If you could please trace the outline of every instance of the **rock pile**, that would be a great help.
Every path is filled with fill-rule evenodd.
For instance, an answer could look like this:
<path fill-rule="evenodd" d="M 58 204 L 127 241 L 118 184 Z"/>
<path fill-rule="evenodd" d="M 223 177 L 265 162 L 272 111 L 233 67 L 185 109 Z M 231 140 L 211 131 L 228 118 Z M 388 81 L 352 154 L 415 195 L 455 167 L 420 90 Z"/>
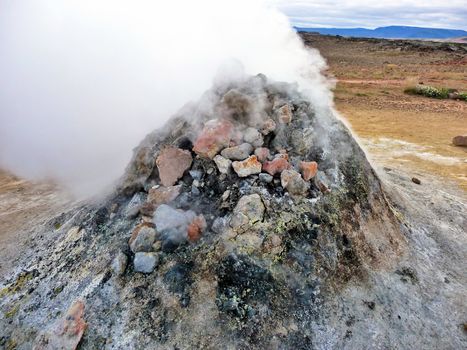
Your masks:
<path fill-rule="evenodd" d="M 47 249 L 48 253 L 35 267 L 38 272 L 27 285 L 39 280 L 28 296 L 25 311 L 18 322 L 34 327 L 47 321 L 49 316 L 45 310 L 63 309 L 64 300 L 84 299 L 88 326 L 83 338 L 82 348 L 242 348 L 246 349 L 311 348 L 319 334 L 319 322 L 327 322 L 328 312 L 325 304 L 350 281 L 363 279 L 367 267 L 383 264 L 397 257 L 401 240 L 397 222 L 386 202 L 378 181 L 363 153 L 342 124 L 333 117 L 331 110 L 316 110 L 294 85 L 270 81 L 263 74 L 215 87 L 206 93 L 200 102 L 184 109 L 163 128 L 149 134 L 137 148 L 116 192 L 97 208 L 86 207 L 69 214 L 70 221 L 62 226 L 64 231 L 68 226 L 78 227 L 58 245 Z"/>

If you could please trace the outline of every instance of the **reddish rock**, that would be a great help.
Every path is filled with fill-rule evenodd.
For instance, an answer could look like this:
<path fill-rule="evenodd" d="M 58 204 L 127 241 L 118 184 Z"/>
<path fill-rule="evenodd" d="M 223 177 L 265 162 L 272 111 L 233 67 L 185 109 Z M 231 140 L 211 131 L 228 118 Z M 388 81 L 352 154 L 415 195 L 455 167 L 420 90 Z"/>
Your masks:
<path fill-rule="evenodd" d="M 291 168 L 291 166 L 287 160 L 279 157 L 271 161 L 267 161 L 264 163 L 262 168 L 264 172 L 266 172 L 273 176 L 281 173 L 285 170 Z"/>
<path fill-rule="evenodd" d="M 163 186 L 171 186 L 175 184 L 183 175 L 186 170 L 189 169 L 192 163 L 192 157 L 189 151 L 173 147 L 169 147 L 162 150 L 160 154 L 156 160 L 156 164 L 158 169 L 161 182 Z"/>
<path fill-rule="evenodd" d="M 36 350 L 42 350 L 65 349 L 73 350 L 76 349 L 83 335 L 87 325 L 83 318 L 84 314 L 84 303 L 81 301 L 76 301 L 68 310 L 66 314 L 60 322 L 55 327 L 52 331 L 41 334 L 36 341 L 34 348 Z"/>
<path fill-rule="evenodd" d="M 230 146 L 230 142 L 233 135 L 234 135 L 233 124 L 226 120 L 215 119 L 207 122 L 194 144 L 193 151 L 197 154 L 202 157 L 213 159 L 223 148 Z"/>
<path fill-rule="evenodd" d="M 311 179 L 317 174 L 318 170 L 318 165 L 316 162 L 312 161 L 313 162 L 309 162 L 301 161 L 299 167 L 300 165 L 300 170 L 303 178 L 305 181 L 309 181 Z"/>
<path fill-rule="evenodd" d="M 239 177 L 246 177 L 253 174 L 259 174 L 261 171 L 262 166 L 255 155 L 253 155 L 243 161 L 235 161 L 232 163 L 232 167 Z"/>
<path fill-rule="evenodd" d="M 452 143 L 456 146 L 462 146 L 467 147 L 467 135 L 460 135 L 453 138 Z"/>
<path fill-rule="evenodd" d="M 206 228 L 206 222 L 204 217 L 202 214 L 196 217 L 195 217 L 193 221 L 188 225 L 187 229 L 187 233 L 188 239 L 192 242 L 199 240 L 202 234 Z"/>
<path fill-rule="evenodd" d="M 274 120 L 270 118 L 268 118 L 263 124 L 261 127 L 260 132 L 264 135 L 268 135 L 268 134 L 276 129 L 276 124 Z"/>
<path fill-rule="evenodd" d="M 155 206 L 155 208 L 161 204 L 165 204 L 169 203 L 177 198 L 180 193 L 182 185 L 178 185 L 176 186 L 171 186 L 167 187 L 161 186 L 157 188 L 151 188 L 148 193 L 147 201 Z"/>
<path fill-rule="evenodd" d="M 278 120 L 282 123 L 287 124 L 291 122 L 292 118 L 292 112 L 290 106 L 287 104 L 278 109 Z"/>
<path fill-rule="evenodd" d="M 270 154 L 270 153 L 269 149 L 264 147 L 259 147 L 261 148 L 257 148 L 254 153 L 257 157 L 260 162 L 265 162 L 268 158 Z"/>

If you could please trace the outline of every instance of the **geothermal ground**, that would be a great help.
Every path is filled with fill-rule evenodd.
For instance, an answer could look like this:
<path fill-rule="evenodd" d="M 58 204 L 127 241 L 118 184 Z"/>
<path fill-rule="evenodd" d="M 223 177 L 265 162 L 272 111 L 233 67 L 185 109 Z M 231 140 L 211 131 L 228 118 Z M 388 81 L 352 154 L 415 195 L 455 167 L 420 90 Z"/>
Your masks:
<path fill-rule="evenodd" d="M 308 122 L 304 115 L 314 115 L 309 106 L 294 95 L 271 86 L 264 88 L 273 103 L 268 112 L 278 125 L 284 121 L 286 132 L 274 131 L 268 136 L 269 121 L 262 121 L 264 140 L 246 120 L 233 119 L 245 136 L 234 150 L 222 145 L 213 151 L 198 137 L 194 145 L 189 142 L 191 129 L 173 122 L 170 136 L 151 135 L 139 146 L 119 193 L 103 207 L 74 203 L 52 184 L 26 182 L 6 173 L 0 173 L 1 313 L 0 347 L 8 349 L 51 348 L 58 345 L 73 348 L 79 341 L 82 349 L 160 348 L 319 349 L 405 348 L 458 349 L 467 347 L 467 312 L 465 263 L 467 256 L 465 173 L 465 149 L 449 145 L 452 137 L 466 132 L 465 102 L 432 100 L 404 95 L 398 77 L 377 77 L 387 68 L 436 74 L 438 83 L 465 89 L 465 62 L 454 53 L 437 50 L 427 51 L 410 46 L 401 50 L 380 40 L 358 42 L 334 38 L 311 36 L 304 39 L 320 49 L 330 64 L 330 72 L 340 80 L 335 91 L 337 109 L 355 130 L 372 161 L 377 177 L 373 174 L 359 150 L 339 124 L 328 125 L 354 152 L 338 154 L 338 144 L 331 145 L 330 156 L 314 148 L 308 152 L 306 139 L 288 138 L 289 132 L 309 130 L 313 140 L 325 129 L 314 116 Z M 331 188 L 330 194 L 320 181 L 303 182 L 293 166 L 306 177 L 300 162 L 315 160 Z M 239 92 L 222 91 L 220 104 L 237 107 L 263 94 L 249 96 L 240 86 Z M 164 171 L 169 159 L 178 159 L 183 169 L 191 169 L 180 178 Z M 189 223 L 186 238 L 178 224 L 171 228 L 166 219 L 181 214 Z M 158 154 L 156 177 L 147 166 L 147 154 Z M 209 127 L 221 132 L 226 124 L 207 123 L 202 134 L 209 134 Z M 290 121 L 283 107 L 289 104 L 294 113 Z M 415 61 L 427 63 L 428 69 L 417 66 Z M 443 67 L 440 60 L 450 65 L 461 69 Z M 160 200 L 182 210 L 176 212 Z M 154 237 L 154 224 L 162 237 Z M 234 171 L 225 166 L 234 162 Z M 287 181 L 286 173 L 297 180 Z M 338 196 L 341 190 L 349 196 Z"/>

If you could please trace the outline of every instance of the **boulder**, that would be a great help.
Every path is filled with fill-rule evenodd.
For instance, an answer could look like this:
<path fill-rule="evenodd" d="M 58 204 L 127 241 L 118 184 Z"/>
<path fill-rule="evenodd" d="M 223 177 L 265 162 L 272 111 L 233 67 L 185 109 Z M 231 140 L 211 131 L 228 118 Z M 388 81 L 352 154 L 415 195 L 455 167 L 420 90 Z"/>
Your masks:
<path fill-rule="evenodd" d="M 234 130 L 233 125 L 230 121 L 223 119 L 214 119 L 207 122 L 194 144 L 193 151 L 200 156 L 206 158 L 213 159 L 219 152 L 222 149 L 229 146 L 232 135 Z"/>
<path fill-rule="evenodd" d="M 260 162 L 258 161 L 256 156 L 253 155 L 243 161 L 234 161 L 232 164 L 234 170 L 240 178 L 241 177 L 246 177 L 253 174 L 259 174 L 261 171 L 262 166 Z"/>

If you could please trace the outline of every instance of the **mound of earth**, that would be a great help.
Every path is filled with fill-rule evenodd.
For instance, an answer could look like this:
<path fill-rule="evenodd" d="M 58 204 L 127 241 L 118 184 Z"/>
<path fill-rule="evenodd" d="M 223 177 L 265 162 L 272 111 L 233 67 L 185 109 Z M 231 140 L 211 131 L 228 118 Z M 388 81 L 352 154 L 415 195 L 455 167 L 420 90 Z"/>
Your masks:
<path fill-rule="evenodd" d="M 2 332 L 1 344 L 7 348 L 72 349 L 79 345 L 80 349 L 294 349 L 329 348 L 337 345 L 361 348 L 362 338 L 352 339 L 353 301 L 366 310 L 375 310 L 375 301 L 344 297 L 348 285 L 367 285 L 373 272 L 391 268 L 406 248 L 404 230 L 387 201 L 378 179 L 362 151 L 346 128 L 333 115 L 332 110 L 316 110 L 295 85 L 270 81 L 263 74 L 213 86 L 197 103 L 187 105 L 161 129 L 150 133 L 134 151 L 134 156 L 114 193 L 98 204 L 87 204 L 54 218 L 40 233 L 42 238 L 25 259 L 21 270 L 2 286 L 0 306 L 4 316 L 0 321 Z M 382 314 L 372 313 L 380 330 L 394 322 Z M 399 273 L 412 282 L 418 277 L 408 268 Z M 378 346 L 386 347 L 392 342 L 389 338 L 378 338 Z"/>

